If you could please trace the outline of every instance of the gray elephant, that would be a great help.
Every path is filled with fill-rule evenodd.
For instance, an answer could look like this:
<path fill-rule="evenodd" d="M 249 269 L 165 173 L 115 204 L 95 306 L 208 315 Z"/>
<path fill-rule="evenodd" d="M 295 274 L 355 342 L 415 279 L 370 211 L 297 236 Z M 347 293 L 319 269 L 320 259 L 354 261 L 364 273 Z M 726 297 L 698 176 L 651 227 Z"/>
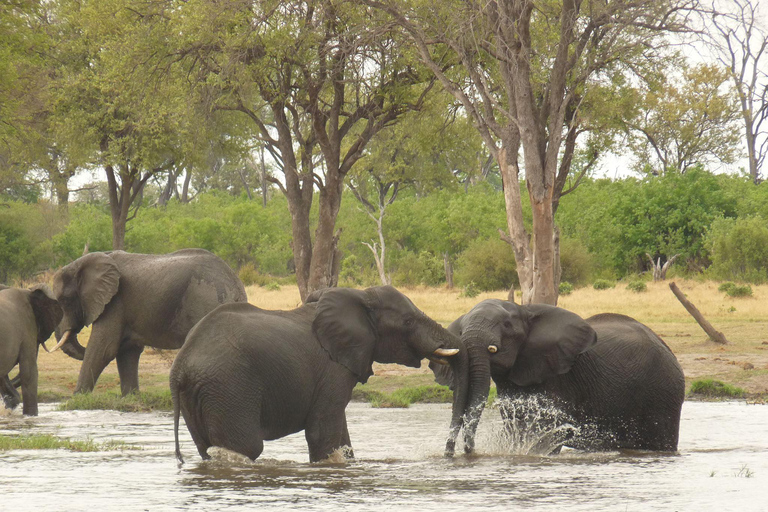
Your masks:
<path fill-rule="evenodd" d="M 8 377 L 9 372 L 18 364 L 19 368 L 19 378 L 23 396 L 23 414 L 33 416 L 38 415 L 37 393 L 38 379 L 37 358 L 39 346 L 49 338 L 62 317 L 62 310 L 45 285 L 40 285 L 28 290 L 12 288 L 0 289 L 0 373 L 2 380 L 0 387 L 4 402 L 12 408 L 18 405 L 19 396 Z"/>
<path fill-rule="evenodd" d="M 460 337 L 469 359 L 470 384 L 464 417 L 452 424 L 446 447 L 446 455 L 452 455 L 459 430 L 464 427 L 465 452 L 471 453 L 474 447 L 475 430 L 488 395 L 491 377 L 495 383 L 499 398 L 511 398 L 523 395 L 546 396 L 571 417 L 586 435 L 575 434 L 563 444 L 586 450 L 637 449 L 674 452 L 677 448 L 681 410 L 685 391 L 684 375 L 676 357 L 664 342 L 646 326 L 627 316 L 615 314 L 598 314 L 586 320 L 562 308 L 544 305 L 521 306 L 507 301 L 491 299 L 481 302 L 449 326 L 449 331 Z M 439 383 L 453 385 L 455 377 L 451 368 L 431 365 Z M 501 416 L 508 420 L 513 413 L 500 401 Z"/>
<path fill-rule="evenodd" d="M 69 356 L 83 360 L 75 393 L 92 391 L 102 371 L 112 360 L 116 360 L 123 395 L 138 390 L 138 366 L 140 356 L 145 346 L 167 349 L 177 349 L 181 347 L 188 332 L 205 315 L 221 304 L 248 301 L 243 285 L 233 271 L 218 257 L 207 251 L 199 249 L 185 249 L 169 254 L 154 255 L 129 253 L 121 251 L 89 253 L 62 268 L 54 275 L 53 290 L 65 314 L 56 331 L 57 339 L 64 340 L 62 348 Z M 86 349 L 79 344 L 76 335 L 83 327 L 92 324 L 92 330 Z"/>
<path fill-rule="evenodd" d="M 323 460 L 341 447 L 351 447 L 344 411 L 357 382 L 365 383 L 373 372 L 372 362 L 397 363 L 417 368 L 424 357 L 443 364 L 456 357 L 459 340 L 423 313 L 405 296 L 390 286 L 365 289 L 329 289 L 310 297 L 305 305 L 290 311 L 267 311 L 248 304 L 232 304 L 221 306 L 208 315 L 191 331 L 171 368 L 170 382 L 174 406 L 174 426 L 177 458 L 182 462 L 178 436 L 180 411 L 200 455 L 207 460 L 210 446 L 224 447 L 255 460 L 263 451 L 263 442 L 304 430 L 311 462 Z M 467 372 L 458 364 L 455 371 Z"/>

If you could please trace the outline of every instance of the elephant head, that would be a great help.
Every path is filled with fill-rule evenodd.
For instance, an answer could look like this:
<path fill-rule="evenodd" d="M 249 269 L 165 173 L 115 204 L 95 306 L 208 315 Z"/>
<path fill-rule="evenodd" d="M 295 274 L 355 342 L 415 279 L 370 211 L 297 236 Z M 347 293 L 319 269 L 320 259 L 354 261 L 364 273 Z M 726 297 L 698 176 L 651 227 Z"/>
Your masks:
<path fill-rule="evenodd" d="M 72 357 L 82 361 L 85 350 L 79 343 L 76 336 L 82 328 L 91 324 L 99 317 L 119 289 L 120 272 L 114 260 L 106 253 L 96 252 L 87 254 L 60 269 L 54 277 L 53 291 L 63 311 L 63 317 L 56 329 L 56 336 L 63 351 Z"/>
<path fill-rule="evenodd" d="M 47 350 L 45 343 L 50 337 L 63 317 L 63 312 L 57 300 L 53 297 L 51 292 L 47 285 L 42 284 L 35 286 L 30 289 L 28 299 L 32 308 L 37 326 L 37 342 Z"/>
<path fill-rule="evenodd" d="M 460 348 L 466 351 L 469 360 L 468 369 L 470 386 L 465 410 L 460 412 L 463 417 L 465 452 L 471 453 L 474 447 L 474 434 L 488 396 L 491 376 L 495 382 L 524 387 L 542 383 L 550 377 L 568 372 L 576 360 L 577 356 L 591 347 L 598 340 L 595 331 L 579 316 L 561 308 L 540 304 L 521 306 L 511 302 L 495 299 L 490 299 L 481 302 L 451 325 L 448 330 L 460 336 L 461 341 Z M 439 383 L 448 384 L 456 378 L 452 367 L 430 365 Z M 458 430 L 453 425 L 446 448 L 446 455 L 452 455 Z"/>

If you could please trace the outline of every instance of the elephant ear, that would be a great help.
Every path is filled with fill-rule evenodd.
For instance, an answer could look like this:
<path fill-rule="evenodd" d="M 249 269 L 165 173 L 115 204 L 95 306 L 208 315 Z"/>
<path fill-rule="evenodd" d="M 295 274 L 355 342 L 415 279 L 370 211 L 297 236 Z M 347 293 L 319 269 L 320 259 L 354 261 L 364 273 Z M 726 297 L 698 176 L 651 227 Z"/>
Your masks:
<path fill-rule="evenodd" d="M 30 289 L 29 297 L 29 301 L 35 316 L 38 334 L 37 339 L 38 343 L 43 343 L 50 337 L 61 320 L 63 315 L 62 309 L 46 285 L 39 285 Z"/>
<path fill-rule="evenodd" d="M 516 385 L 525 386 L 541 383 L 550 377 L 568 372 L 580 354 L 592 347 L 597 340 L 596 332 L 580 316 L 561 308 L 544 305 L 531 305 L 527 307 L 529 318 L 529 328 L 527 337 L 519 352 L 515 362 L 509 373 L 510 380 Z"/>
<path fill-rule="evenodd" d="M 454 388 L 454 377 L 451 364 L 447 365 L 437 363 L 430 361 L 429 367 L 433 372 L 437 383 L 441 385 L 448 386 L 452 391 Z M 447 330 L 458 338 L 461 339 L 461 323 L 464 316 L 463 315 L 450 324 L 446 329 Z"/>
<path fill-rule="evenodd" d="M 106 306 L 117 292 L 121 275 L 114 260 L 105 253 L 91 253 L 82 257 L 79 272 L 79 284 L 78 288 L 84 315 L 84 325 L 90 325 L 100 316 Z"/>
<path fill-rule="evenodd" d="M 359 382 L 365 383 L 373 373 L 372 362 L 377 335 L 371 317 L 366 293 L 360 290 L 337 288 L 325 290 L 317 301 L 317 308 L 312 327 L 315 335 L 322 346 L 334 361 L 344 366 L 354 374 Z"/>

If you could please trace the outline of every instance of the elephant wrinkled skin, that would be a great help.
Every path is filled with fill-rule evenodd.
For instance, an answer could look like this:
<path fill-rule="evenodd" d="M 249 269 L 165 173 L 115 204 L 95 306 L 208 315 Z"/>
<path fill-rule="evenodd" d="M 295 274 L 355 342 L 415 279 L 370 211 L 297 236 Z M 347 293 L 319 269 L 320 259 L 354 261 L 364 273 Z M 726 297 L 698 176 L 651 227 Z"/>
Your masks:
<path fill-rule="evenodd" d="M 549 398 L 589 434 L 581 436 L 577 433 L 564 444 L 588 450 L 636 449 L 673 452 L 677 449 L 680 419 L 685 390 L 683 371 L 669 347 L 646 326 L 627 316 L 609 313 L 596 315 L 586 320 L 562 308 L 538 304 L 522 306 L 506 301 L 490 299 L 478 304 L 469 312 L 452 323 L 447 329 L 461 338 L 460 350 L 466 350 L 469 358 L 470 387 L 462 424 L 451 428 L 446 448 L 446 455 L 453 455 L 459 428 L 464 428 L 465 452 L 473 451 L 475 430 L 488 395 L 491 377 L 496 384 L 499 398 L 511 398 L 533 394 Z M 452 368 L 431 365 L 438 382 L 451 385 L 454 377 Z M 501 415 L 506 419 L 513 416 L 500 400 Z"/>
<path fill-rule="evenodd" d="M 248 304 L 230 304 L 219 307 L 207 316 L 191 331 L 171 368 L 170 382 L 174 405 L 174 425 L 177 457 L 182 462 L 178 436 L 180 411 L 200 455 L 207 460 L 209 446 L 222 447 L 255 459 L 263 452 L 263 442 L 304 430 L 311 463 L 324 459 L 341 447 L 351 447 L 344 409 L 357 382 L 365 383 L 371 374 L 373 361 L 418 367 L 424 357 L 443 363 L 455 359 L 457 339 L 415 307 L 407 297 L 391 287 L 377 287 L 364 290 L 330 288 L 311 295 L 303 306 L 291 311 L 267 311 Z"/>
<path fill-rule="evenodd" d="M 245 290 L 237 276 L 220 258 L 203 249 L 187 249 L 168 254 L 153 255 L 128 253 L 121 251 L 89 253 L 60 269 L 54 277 L 53 290 L 65 314 L 56 331 L 57 339 L 67 338 L 62 348 L 69 356 L 83 360 L 75 392 L 91 392 L 103 369 L 116 358 L 123 395 L 138 390 L 138 363 L 145 346 L 167 349 L 177 349 L 181 347 L 188 332 L 200 319 L 221 304 L 247 301 Z M 83 327 L 93 324 L 86 350 L 78 343 L 76 335 Z"/>
<path fill-rule="evenodd" d="M 8 377 L 9 372 L 18 364 L 20 369 L 18 374 L 23 396 L 23 414 L 35 417 L 38 413 L 37 393 L 38 379 L 37 358 L 39 346 L 49 338 L 62 317 L 62 310 L 45 285 L 40 285 L 28 290 L 12 288 L 0 289 L 0 374 L 2 378 L 0 384 L 0 392 L 6 405 L 12 408 L 19 404 L 19 396 Z"/>

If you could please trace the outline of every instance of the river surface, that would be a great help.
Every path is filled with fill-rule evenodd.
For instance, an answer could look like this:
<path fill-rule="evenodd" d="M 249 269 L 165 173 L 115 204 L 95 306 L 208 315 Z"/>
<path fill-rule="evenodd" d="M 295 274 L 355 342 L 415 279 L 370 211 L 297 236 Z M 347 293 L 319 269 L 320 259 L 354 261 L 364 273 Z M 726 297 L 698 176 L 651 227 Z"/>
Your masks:
<path fill-rule="evenodd" d="M 0 510 L 9 511 L 272 510 L 387 510 L 452 511 L 456 510 L 617 511 L 768 511 L 768 406 L 740 402 L 684 403 L 678 454 L 628 453 L 587 453 L 566 449 L 554 456 L 515 455 L 497 439 L 502 427 L 496 410 L 485 411 L 478 437 L 476 456 L 441 457 L 450 417 L 450 405 L 414 405 L 407 409 L 375 409 L 366 404 L 350 403 L 346 413 L 357 460 L 346 464 L 309 464 L 303 433 L 266 443 L 262 456 L 255 463 L 218 449 L 210 462 L 201 460 L 183 423 L 180 432 L 185 465 L 178 465 L 174 456 L 172 416 L 168 413 L 121 413 L 110 411 L 57 412 L 53 405 L 43 405 L 38 418 L 24 418 L 17 412 L 0 416 L 0 434 L 47 433 L 71 439 L 92 439 L 100 444 L 115 439 L 141 449 L 79 453 L 62 450 L 0 451 Z"/>

